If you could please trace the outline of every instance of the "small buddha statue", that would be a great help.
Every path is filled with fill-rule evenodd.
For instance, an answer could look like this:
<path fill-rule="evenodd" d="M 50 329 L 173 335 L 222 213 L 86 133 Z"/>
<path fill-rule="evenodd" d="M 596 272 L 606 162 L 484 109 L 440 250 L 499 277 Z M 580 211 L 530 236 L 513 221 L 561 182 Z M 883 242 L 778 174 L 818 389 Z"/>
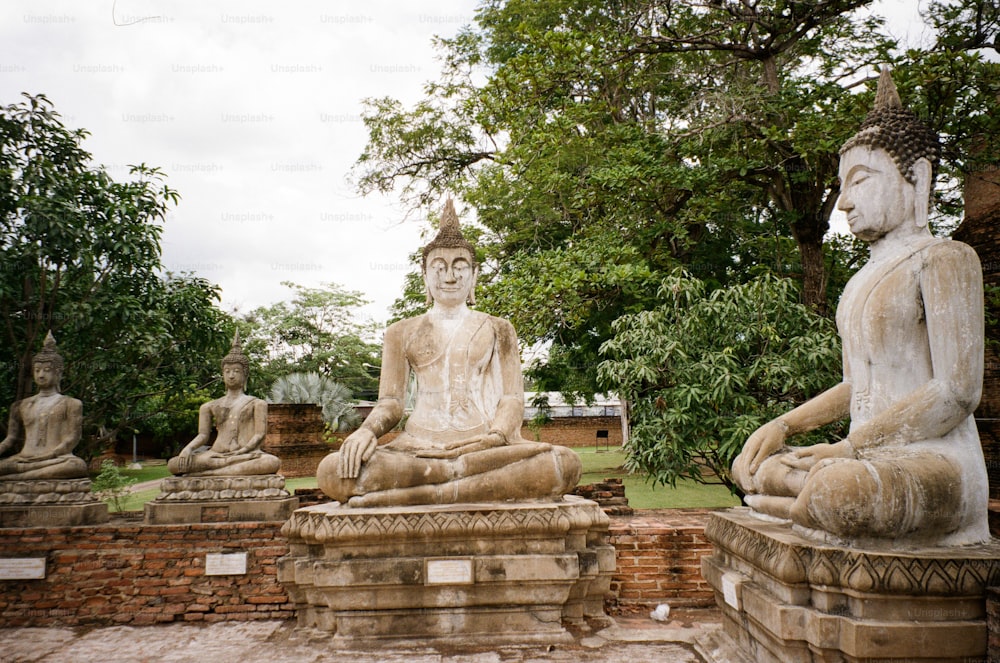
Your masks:
<path fill-rule="evenodd" d="M 71 453 L 82 438 L 82 401 L 60 394 L 60 384 L 64 368 L 64 360 L 57 350 L 54 337 L 49 330 L 40 353 L 33 357 L 32 366 L 34 383 L 38 386 L 38 393 L 14 403 L 11 407 L 6 438 L 0 444 L 0 456 L 14 448 L 19 449 L 12 455 L 0 460 L 0 481 L 86 478 L 88 474 L 86 462 Z"/>
<path fill-rule="evenodd" d="M 975 251 L 961 242 L 935 238 L 928 228 L 928 209 L 939 148 L 938 137 L 902 104 L 887 68 L 882 70 L 874 108 L 858 133 L 841 148 L 839 209 L 844 210 L 852 233 L 870 245 L 870 259 L 849 281 L 837 306 L 837 326 L 843 342 L 843 382 L 754 431 L 733 464 L 733 477 L 746 494 L 746 503 L 758 512 L 787 519 L 803 528 L 842 540 L 884 540 L 922 545 L 965 545 L 989 540 L 987 517 L 988 486 L 985 465 L 973 413 L 981 397 L 984 355 L 984 311 L 981 267 Z M 852 422 L 846 439 L 805 447 L 786 447 L 787 438 L 849 416 Z"/>
<path fill-rule="evenodd" d="M 582 472 L 579 457 L 568 448 L 526 441 L 519 435 L 523 419 L 523 387 L 518 342 L 514 328 L 508 321 L 471 309 L 478 270 L 473 245 L 463 237 L 451 200 L 445 206 L 438 235 L 422 250 L 422 274 L 432 306 L 427 313 L 391 324 L 385 332 L 378 403 L 359 429 L 346 438 L 340 450 L 327 456 L 316 470 L 319 487 L 332 498 L 353 507 L 361 507 L 560 498 L 575 486 Z M 415 403 L 399 437 L 380 445 L 378 439 L 395 427 L 403 418 L 411 370 L 415 377 Z"/>
<path fill-rule="evenodd" d="M 243 352 L 238 332 L 234 336 L 230 352 L 222 359 L 222 375 L 227 395 L 202 405 L 199 410 L 198 435 L 182 449 L 179 455 L 168 461 L 168 468 L 174 475 L 195 476 L 241 476 L 274 474 L 280 469 L 280 459 L 261 450 L 266 435 L 267 415 L 267 402 L 244 393 L 250 362 Z M 198 451 L 210 441 L 213 423 L 217 431 L 216 438 L 210 449 Z"/>

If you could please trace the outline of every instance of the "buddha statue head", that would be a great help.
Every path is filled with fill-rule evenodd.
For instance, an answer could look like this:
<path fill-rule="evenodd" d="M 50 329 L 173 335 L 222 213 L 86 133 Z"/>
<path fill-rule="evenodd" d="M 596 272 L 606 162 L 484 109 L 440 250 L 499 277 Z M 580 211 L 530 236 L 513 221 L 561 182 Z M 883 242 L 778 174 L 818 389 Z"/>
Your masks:
<path fill-rule="evenodd" d="M 472 306 L 475 302 L 474 290 L 478 272 L 478 265 L 475 259 L 475 248 L 462 234 L 452 200 L 448 199 L 444 208 L 438 233 L 422 250 L 422 269 L 429 305 L 432 301 L 447 305 L 466 303 Z"/>
<path fill-rule="evenodd" d="M 33 357 L 32 362 L 33 378 L 41 390 L 49 387 L 59 389 L 64 367 L 64 358 L 57 352 L 56 342 L 50 329 L 44 341 L 42 350 Z"/>
<path fill-rule="evenodd" d="M 919 229 L 926 229 L 931 188 L 940 151 L 939 137 L 926 126 L 914 112 L 903 107 L 888 68 L 884 67 L 879 78 L 874 107 L 862 124 L 860 131 L 848 140 L 841 148 L 840 175 L 842 190 L 838 208 L 846 212 L 852 232 L 865 241 L 877 240 L 902 221 L 909 220 Z"/>
<path fill-rule="evenodd" d="M 235 333 L 229 353 L 222 358 L 221 365 L 224 382 L 227 388 L 244 387 L 249 373 L 249 360 L 242 350 L 238 329 Z"/>

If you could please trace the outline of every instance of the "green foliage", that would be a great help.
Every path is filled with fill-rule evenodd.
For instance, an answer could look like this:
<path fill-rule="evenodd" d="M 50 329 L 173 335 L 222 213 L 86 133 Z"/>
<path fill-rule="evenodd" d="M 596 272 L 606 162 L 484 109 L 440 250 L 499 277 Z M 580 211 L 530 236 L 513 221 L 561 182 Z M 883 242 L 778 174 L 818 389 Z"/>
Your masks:
<path fill-rule="evenodd" d="M 167 395 L 180 396 L 212 379 L 204 360 L 224 352 L 229 318 L 215 307 L 219 288 L 202 279 L 184 275 L 160 274 L 160 237 L 167 208 L 179 200 L 178 194 L 164 184 L 160 170 L 143 165 L 132 167 L 128 181 L 115 182 L 103 167 L 91 165 L 91 155 L 81 147 L 87 131 L 67 129 L 45 96 L 25 96 L 25 101 L 0 108 L 0 314 L 4 339 L 0 346 L 0 407 L 4 423 L 10 402 L 31 394 L 31 358 L 51 328 L 67 364 L 61 390 L 84 402 L 84 438 L 75 453 L 89 459 L 110 444 L 119 433 L 136 429 L 150 410 L 147 399 Z"/>
<path fill-rule="evenodd" d="M 831 322 L 800 303 L 794 282 L 765 275 L 748 282 L 708 292 L 703 281 L 681 273 L 665 279 L 658 292 L 662 304 L 654 309 L 623 317 L 614 323 L 614 337 L 602 345 L 603 360 L 598 370 L 603 385 L 628 401 L 631 425 L 627 469 L 648 473 L 657 483 L 673 485 L 686 476 L 707 483 L 720 482 L 734 489 L 728 470 L 746 439 L 758 426 L 841 381 L 839 338 Z"/>
<path fill-rule="evenodd" d="M 926 15 L 939 40 L 926 51 L 901 53 L 865 0 L 812 3 L 771 0 L 749 3 L 698 1 L 492 0 L 481 5 L 473 25 L 439 43 L 444 65 L 440 78 L 427 84 L 427 97 L 410 109 L 391 99 L 369 100 L 364 116 L 370 139 L 355 168 L 360 190 L 401 194 L 411 206 L 438 207 L 445 193 L 457 194 L 473 209 L 480 228 L 483 269 L 480 308 L 511 320 L 525 345 L 545 344 L 553 349 L 548 359 L 532 367 L 530 377 L 543 389 L 578 394 L 597 391 L 597 348 L 611 336 L 615 318 L 656 307 L 655 287 L 679 265 L 713 288 L 745 281 L 767 271 L 797 279 L 803 302 L 828 315 L 861 254 L 850 242 L 828 247 L 829 219 L 838 197 L 838 151 L 871 107 L 877 70 L 883 63 L 895 66 L 904 100 L 947 137 L 945 176 L 964 173 L 963 146 L 998 137 L 997 64 L 986 62 L 972 49 L 994 30 L 997 12 L 982 0 L 930 3 Z M 418 278 L 408 279 L 406 306 L 415 311 L 422 299 Z M 942 212 L 955 218 L 957 196 L 944 194 Z M 1000 150 L 989 148 L 976 153 L 994 160 Z"/>
<path fill-rule="evenodd" d="M 357 309 L 367 303 L 360 292 L 348 291 L 331 282 L 318 288 L 309 288 L 289 282 L 282 282 L 295 293 L 291 301 L 255 309 L 242 319 L 241 332 L 245 338 L 244 349 L 260 367 L 251 371 L 248 392 L 266 392 L 277 379 L 288 374 L 313 372 L 342 384 L 363 399 L 376 398 L 379 368 L 380 346 L 372 340 L 376 337 L 376 325 L 358 321 Z"/>
<path fill-rule="evenodd" d="M 275 403 L 315 404 L 322 407 L 324 420 L 328 428 L 333 432 L 344 432 L 358 428 L 362 419 L 354 407 L 351 391 L 343 385 L 329 378 L 310 371 L 310 373 L 293 373 L 282 377 L 275 381 L 271 388 L 269 401 Z"/>
<path fill-rule="evenodd" d="M 126 499 L 131 491 L 131 487 L 136 483 L 137 479 L 124 475 L 112 459 L 102 461 L 100 473 L 93 480 L 91 489 L 99 498 L 112 506 L 114 511 L 123 511 Z"/>

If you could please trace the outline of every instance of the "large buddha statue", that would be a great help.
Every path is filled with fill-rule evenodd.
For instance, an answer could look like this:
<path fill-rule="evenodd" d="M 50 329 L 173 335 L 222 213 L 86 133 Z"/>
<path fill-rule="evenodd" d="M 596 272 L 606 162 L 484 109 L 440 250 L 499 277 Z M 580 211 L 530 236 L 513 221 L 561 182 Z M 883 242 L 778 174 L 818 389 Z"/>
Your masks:
<path fill-rule="evenodd" d="M 35 355 L 32 362 L 33 377 L 38 389 L 37 394 L 14 403 L 11 407 L 6 438 L 0 444 L 0 456 L 16 447 L 16 453 L 0 461 L 0 481 L 13 481 L 41 479 L 67 479 L 84 478 L 88 475 L 86 462 L 71 453 L 82 438 L 82 401 L 60 394 L 60 384 L 65 362 L 57 350 L 55 340 L 50 331 L 47 335 L 41 352 Z"/>
<path fill-rule="evenodd" d="M 837 322 L 843 345 L 843 382 L 756 430 L 733 465 L 733 475 L 753 509 L 844 540 L 891 540 L 895 543 L 958 545 L 988 541 L 986 469 L 973 414 L 982 393 L 984 317 L 981 265 L 973 249 L 959 242 L 934 238 L 928 228 L 928 209 L 938 151 L 938 137 L 902 105 L 887 69 L 882 71 L 874 108 L 860 129 L 841 149 L 839 209 L 845 211 L 852 233 L 870 245 L 870 260 L 849 281 L 838 305 Z M 787 438 L 849 416 L 849 435 L 841 441 L 806 447 L 786 447 Z"/>
<path fill-rule="evenodd" d="M 345 440 L 340 450 L 325 457 L 316 473 L 320 488 L 331 497 L 352 507 L 543 499 L 559 498 L 575 486 L 581 473 L 580 459 L 571 449 L 523 440 L 519 434 L 523 419 L 523 388 L 517 336 L 510 322 L 470 309 L 478 270 L 473 246 L 462 236 L 451 200 L 445 206 L 438 235 L 423 249 L 423 277 L 432 306 L 427 313 L 391 324 L 385 332 L 378 403 L 361 427 Z M 394 428 L 403 418 L 411 370 L 415 376 L 416 400 L 400 436 L 380 446 L 377 439 Z"/>
<path fill-rule="evenodd" d="M 243 352 L 237 331 L 230 351 L 222 360 L 222 373 L 227 395 L 201 405 L 199 412 L 198 435 L 182 449 L 178 456 L 168 461 L 168 468 L 174 475 L 197 476 L 238 476 L 274 474 L 280 469 L 280 459 L 261 450 L 265 439 L 267 422 L 267 402 L 244 393 L 250 363 Z M 210 449 L 197 451 L 210 442 L 213 424 L 217 430 L 216 438 Z"/>

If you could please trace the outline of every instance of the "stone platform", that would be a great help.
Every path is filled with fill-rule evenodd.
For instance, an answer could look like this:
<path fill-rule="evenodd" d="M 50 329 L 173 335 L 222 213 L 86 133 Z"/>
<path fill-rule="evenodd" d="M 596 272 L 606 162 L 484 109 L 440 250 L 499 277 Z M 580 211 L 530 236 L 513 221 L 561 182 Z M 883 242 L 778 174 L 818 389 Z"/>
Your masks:
<path fill-rule="evenodd" d="M 5 481 L 0 481 L 0 527 L 54 527 L 92 525 L 107 522 L 109 518 L 108 507 L 91 492 L 92 483 L 89 478 L 76 479 Z"/>
<path fill-rule="evenodd" d="M 975 546 L 910 550 L 861 550 L 818 542 L 794 531 L 788 524 L 761 520 L 744 507 L 713 514 L 704 532 L 715 548 L 713 554 L 702 559 L 702 574 L 713 588 L 724 617 L 724 630 L 752 660 L 767 663 L 894 661 L 932 661 L 940 663 L 985 659 L 987 649 L 986 588 L 1000 581 L 1000 542 Z"/>
<path fill-rule="evenodd" d="M 298 499 L 286 492 L 284 476 L 273 475 L 218 477 L 194 477 L 182 476 L 164 478 L 160 484 L 161 494 L 154 500 L 145 504 L 144 511 L 145 524 L 172 524 L 249 521 L 273 521 L 286 520 L 298 506 Z"/>
<path fill-rule="evenodd" d="M 571 639 L 562 622 L 604 617 L 603 601 L 609 590 L 616 552 L 607 542 L 609 519 L 595 502 L 568 495 L 563 501 L 442 505 L 350 509 L 334 502 L 298 509 L 281 530 L 291 546 L 289 554 L 278 562 L 278 578 L 297 607 L 299 625 L 331 632 L 339 643 L 407 639 L 494 642 L 565 642 Z"/>

